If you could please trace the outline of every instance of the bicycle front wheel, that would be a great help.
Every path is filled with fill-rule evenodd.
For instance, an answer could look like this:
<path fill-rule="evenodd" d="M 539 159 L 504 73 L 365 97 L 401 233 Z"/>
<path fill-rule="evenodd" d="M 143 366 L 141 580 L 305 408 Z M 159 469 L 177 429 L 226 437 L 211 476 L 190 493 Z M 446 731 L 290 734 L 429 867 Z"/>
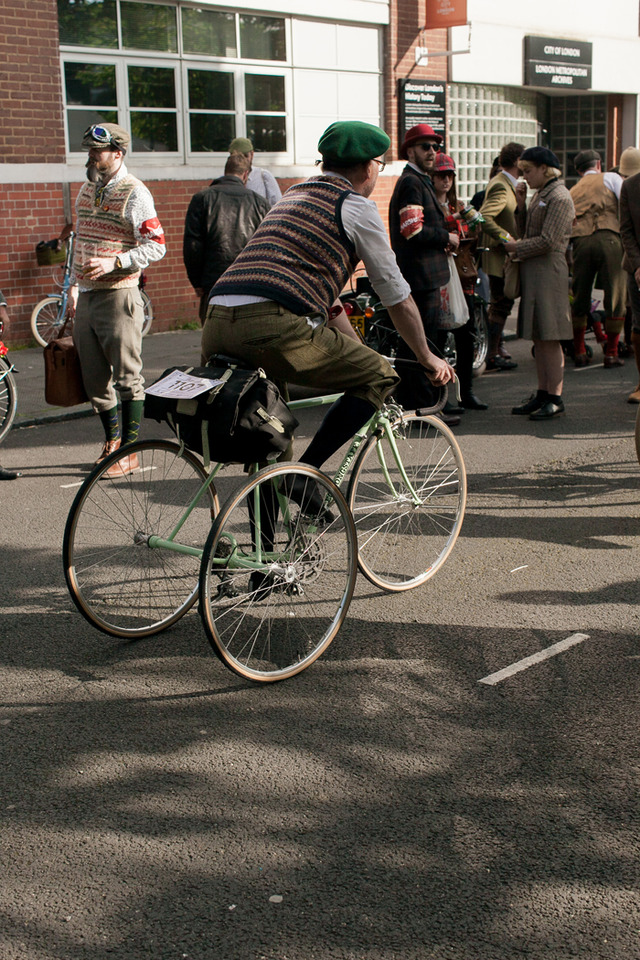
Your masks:
<path fill-rule="evenodd" d="M 30 320 L 31 331 L 34 338 L 38 344 L 44 347 L 56 336 L 64 322 L 64 318 L 61 314 L 62 302 L 62 297 L 58 295 L 52 295 L 41 300 L 33 309 Z"/>
<path fill-rule="evenodd" d="M 76 495 L 66 523 L 63 547 L 64 571 L 71 597 L 82 615 L 99 630 L 116 637 L 141 637 L 157 633 L 174 623 L 190 609 L 198 597 L 198 576 L 202 548 L 218 506 L 215 488 L 210 484 L 190 513 L 187 509 L 203 486 L 208 474 L 196 456 L 173 441 L 139 441 L 122 448 L 95 467 Z M 138 468 L 125 475 L 110 477 L 107 472 L 115 464 L 130 456 L 137 456 Z M 156 543 L 154 538 L 172 540 L 174 546 Z"/>
<path fill-rule="evenodd" d="M 299 673 L 316 660 L 334 639 L 347 613 L 357 577 L 357 542 L 353 521 L 344 497 L 326 475 L 308 465 L 287 463 L 268 466 L 256 473 L 225 503 L 211 529 L 204 551 L 200 577 L 200 612 L 209 641 L 222 662 L 241 677 L 255 681 L 278 681 Z M 318 520 L 317 509 L 305 504 L 308 496 L 329 505 L 330 515 Z"/>
<path fill-rule="evenodd" d="M 9 370 L 9 366 L 0 357 L 0 442 L 2 441 L 10 429 L 15 418 L 17 410 L 17 392 L 16 383 L 12 373 Z"/>
<path fill-rule="evenodd" d="M 143 305 L 144 321 L 142 331 L 142 337 L 146 336 L 151 326 L 154 316 L 153 306 L 149 297 L 145 292 L 141 290 L 141 296 Z"/>
<path fill-rule="evenodd" d="M 409 412 L 390 425 L 400 458 L 400 464 L 396 459 L 387 433 L 373 435 L 365 444 L 355 463 L 349 485 L 348 497 L 358 536 L 358 563 L 361 570 L 374 585 L 391 592 L 408 590 L 425 582 L 442 566 L 453 548 L 462 524 L 466 500 L 466 473 L 460 448 L 449 428 L 435 416 L 421 417 Z"/>
<path fill-rule="evenodd" d="M 635 427 L 635 444 L 637 459 L 640 464 L 640 405 L 636 416 Z"/>
<path fill-rule="evenodd" d="M 472 368 L 474 373 L 479 374 L 482 369 L 487 357 L 489 336 L 488 329 L 488 323 L 486 307 L 482 301 L 476 301 L 474 304 L 474 312 L 472 328 L 473 343 L 474 347 Z"/>

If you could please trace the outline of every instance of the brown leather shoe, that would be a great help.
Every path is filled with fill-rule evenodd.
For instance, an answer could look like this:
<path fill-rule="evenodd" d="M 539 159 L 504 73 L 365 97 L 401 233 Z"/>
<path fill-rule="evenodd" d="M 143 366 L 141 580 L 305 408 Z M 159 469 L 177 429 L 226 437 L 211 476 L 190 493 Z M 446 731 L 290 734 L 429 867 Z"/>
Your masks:
<path fill-rule="evenodd" d="M 624 362 L 619 356 L 615 355 L 604 355 L 604 367 L 607 368 L 620 367 L 624 366 Z"/>
<path fill-rule="evenodd" d="M 139 469 L 139 464 L 137 454 L 134 454 L 123 457 L 112 464 L 108 469 L 104 475 L 110 478 L 116 478 L 123 477 Z"/>
<path fill-rule="evenodd" d="M 118 450 L 121 444 L 121 439 L 119 438 L 115 440 L 105 440 L 103 448 L 98 458 L 95 462 L 95 465 L 99 464 L 111 454 L 117 450 Z"/>
<path fill-rule="evenodd" d="M 630 394 L 628 397 L 627 402 L 633 404 L 640 404 L 640 383 Z"/>
<path fill-rule="evenodd" d="M 584 367 L 592 362 L 592 358 L 586 353 L 575 354 L 574 359 L 574 363 L 576 367 Z"/>

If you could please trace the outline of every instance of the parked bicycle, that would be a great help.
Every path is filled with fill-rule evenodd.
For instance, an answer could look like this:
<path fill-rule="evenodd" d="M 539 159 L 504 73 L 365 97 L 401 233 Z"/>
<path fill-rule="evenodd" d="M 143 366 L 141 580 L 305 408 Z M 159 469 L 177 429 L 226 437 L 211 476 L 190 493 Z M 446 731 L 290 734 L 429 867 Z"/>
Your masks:
<path fill-rule="evenodd" d="M 435 416 L 406 413 L 391 401 L 357 432 L 333 478 L 304 463 L 280 462 L 251 472 L 220 508 L 214 480 L 225 466 L 219 462 L 208 471 L 199 457 L 174 440 L 139 441 L 122 448 L 95 467 L 76 495 L 66 523 L 63 550 L 65 576 L 72 599 L 82 615 L 99 630 L 117 637 L 153 636 L 178 621 L 200 597 L 200 613 L 210 645 L 225 665 L 242 677 L 256 681 L 275 681 L 293 676 L 312 664 L 327 648 L 344 622 L 353 593 L 358 567 L 373 584 L 388 592 L 404 591 L 425 583 L 446 561 L 459 535 L 466 501 L 466 474 L 461 451 L 451 431 Z M 136 453 L 140 469 L 118 479 L 107 476 L 110 467 L 122 458 Z M 309 515 L 297 504 L 305 502 L 307 488 L 322 497 L 322 510 Z M 297 410 L 334 402 L 336 395 L 295 401 L 289 405 Z M 339 488 L 351 469 L 346 499 Z M 293 499 L 294 477 L 305 487 Z M 443 408 L 446 387 L 434 411 Z"/>
<path fill-rule="evenodd" d="M 31 330 L 34 338 L 39 345 L 44 346 L 59 335 L 67 314 L 68 300 L 68 295 L 75 243 L 75 234 L 70 232 L 66 241 L 66 252 L 62 277 L 61 291 L 50 293 L 35 306 L 32 312 L 30 320 Z M 152 302 L 145 291 L 146 275 L 142 272 L 139 283 L 143 304 L 144 316 L 143 337 L 147 334 L 151 326 L 154 315 Z"/>
<path fill-rule="evenodd" d="M 5 344 L 0 339 L 0 442 L 2 441 L 10 429 L 17 413 L 17 387 L 13 372 L 15 367 L 8 357 L 8 350 Z M 3 331 L 4 323 L 0 319 L 0 335 Z"/>

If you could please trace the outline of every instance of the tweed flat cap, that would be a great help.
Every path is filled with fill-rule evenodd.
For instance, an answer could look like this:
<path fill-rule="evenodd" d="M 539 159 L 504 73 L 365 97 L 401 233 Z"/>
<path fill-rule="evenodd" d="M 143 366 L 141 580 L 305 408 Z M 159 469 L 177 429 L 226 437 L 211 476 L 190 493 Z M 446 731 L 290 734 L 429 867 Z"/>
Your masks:
<path fill-rule="evenodd" d="M 238 153 L 245 154 L 253 152 L 254 148 L 251 139 L 239 137 L 231 141 L 229 148 L 229 154 Z"/>
<path fill-rule="evenodd" d="M 544 165 L 558 169 L 562 168 L 560 162 L 556 155 L 548 147 L 539 146 L 527 148 L 522 154 L 519 159 L 533 164 L 536 166 L 540 166 Z"/>
<path fill-rule="evenodd" d="M 378 157 L 386 152 L 390 145 L 390 139 L 386 133 L 378 127 L 361 121 L 339 121 L 330 125 L 323 133 L 318 143 L 318 149 L 324 160 L 329 161 L 333 160 L 345 164 L 366 162 Z"/>
<path fill-rule="evenodd" d="M 114 123 L 94 123 L 87 128 L 83 134 L 82 147 L 87 150 L 94 147 L 107 149 L 113 147 L 116 149 L 126 149 L 130 143 L 130 137 L 127 131 L 120 126 Z"/>
<path fill-rule="evenodd" d="M 592 149 L 586 149 L 576 154 L 573 160 L 574 168 L 578 171 L 585 169 L 592 165 L 596 161 L 602 161 L 601 154 Z"/>

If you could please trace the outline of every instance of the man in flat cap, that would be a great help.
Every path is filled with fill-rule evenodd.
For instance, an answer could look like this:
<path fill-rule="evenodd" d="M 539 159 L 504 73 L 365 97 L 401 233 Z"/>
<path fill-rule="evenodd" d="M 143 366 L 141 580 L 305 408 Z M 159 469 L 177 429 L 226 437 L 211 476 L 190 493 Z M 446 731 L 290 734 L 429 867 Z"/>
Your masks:
<path fill-rule="evenodd" d="M 249 138 L 237 137 L 229 145 L 229 155 L 239 154 L 247 159 L 249 166 L 249 173 L 246 185 L 247 189 L 251 190 L 263 197 L 268 201 L 270 207 L 274 205 L 282 196 L 280 188 L 274 176 L 266 169 L 253 166 L 254 150 L 252 142 Z"/>
<path fill-rule="evenodd" d="M 389 225 L 391 244 L 403 277 L 407 280 L 420 313 L 425 335 L 433 343 L 437 338 L 441 309 L 440 289 L 449 282 L 450 275 L 447 254 L 448 249 L 455 250 L 459 245 L 459 234 L 447 229 L 443 211 L 437 200 L 431 177 L 443 138 L 427 124 L 418 124 L 407 131 L 399 155 L 408 162 L 395 186 L 389 206 Z M 421 371 L 406 367 L 402 373 L 402 381 L 395 393 L 399 401 L 408 410 L 432 405 L 434 393 Z M 447 424 L 454 425 L 459 423 L 459 411 L 450 409 L 441 415 Z M 402 343 L 399 348 L 398 356 L 402 359 L 413 359 L 407 343 Z"/>
<path fill-rule="evenodd" d="M 85 132 L 82 144 L 88 150 L 87 179 L 76 199 L 77 226 L 69 314 L 75 315 L 74 337 L 80 360 L 85 389 L 95 412 L 99 414 L 105 433 L 105 442 L 96 464 L 126 443 L 137 439 L 144 401 L 141 349 L 144 318 L 142 301 L 138 285 L 141 271 L 150 263 L 162 259 L 166 251 L 164 234 L 156 213 L 152 196 L 146 186 L 127 171 L 124 160 L 130 137 L 124 129 L 115 123 L 92 124 Z M 138 468 L 136 456 L 117 461 L 110 469 L 115 477 Z M 121 399 L 122 425 L 118 418 L 117 393 Z"/>
<path fill-rule="evenodd" d="M 266 217 L 232 265 L 215 284 L 203 333 L 202 350 L 204 360 L 217 352 L 235 356 L 256 367 L 262 367 L 271 378 L 344 394 L 329 410 L 301 460 L 320 468 L 381 406 L 399 379 L 387 361 L 360 341 L 342 308 L 339 295 L 361 259 L 375 290 L 434 385 L 445 384 L 455 376 L 451 367 L 429 351 L 419 314 L 391 250 L 375 203 L 369 199 L 385 161 L 379 159 L 389 147 L 389 137 L 380 129 L 368 123 L 342 121 L 331 124 L 317 144 L 322 158 L 322 174 L 291 187 Z"/>
<path fill-rule="evenodd" d="M 591 361 L 586 352 L 584 337 L 591 305 L 592 291 L 597 276 L 598 286 L 604 290 L 605 332 L 598 321 L 593 324 L 598 341 L 604 343 L 604 367 L 623 366 L 623 361 L 618 355 L 618 341 L 623 328 L 626 309 L 626 282 L 622 264 L 623 255 L 618 208 L 622 179 L 617 173 L 602 173 L 600 154 L 594 150 L 588 149 L 578 152 L 573 162 L 580 179 L 570 190 L 576 212 L 572 236 L 573 251 L 572 310 L 575 366 L 583 366 Z"/>

